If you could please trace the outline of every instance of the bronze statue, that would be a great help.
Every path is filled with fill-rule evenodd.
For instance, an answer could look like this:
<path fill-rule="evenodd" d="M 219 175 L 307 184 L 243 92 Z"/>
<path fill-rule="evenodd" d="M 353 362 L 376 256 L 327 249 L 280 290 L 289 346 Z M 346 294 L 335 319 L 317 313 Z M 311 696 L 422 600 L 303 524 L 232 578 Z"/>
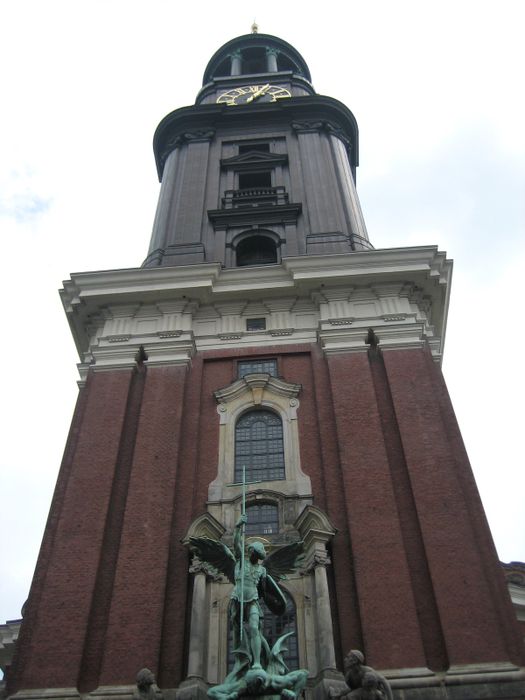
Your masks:
<path fill-rule="evenodd" d="M 262 633 L 262 621 L 263 615 L 259 600 L 263 600 L 274 615 L 282 615 L 286 608 L 286 598 L 276 581 L 300 567 L 303 556 L 303 542 L 298 542 L 284 546 L 267 556 L 263 543 L 258 541 L 249 544 L 247 558 L 244 553 L 244 528 L 247 520 L 243 503 L 243 513 L 236 524 L 234 532 L 234 554 L 224 543 L 204 537 L 190 537 L 190 546 L 201 560 L 227 577 L 234 586 L 231 596 L 231 618 L 235 663 L 232 671 L 222 684 L 208 690 L 208 696 L 217 700 L 234 700 L 243 695 L 266 695 L 272 690 L 286 698 L 297 698 L 306 683 L 308 672 L 304 670 L 289 673 L 282 656 L 285 649 L 283 642 L 290 634 L 283 635 L 271 648 Z"/>
<path fill-rule="evenodd" d="M 372 668 L 364 664 L 365 659 L 363 653 L 358 650 L 351 650 L 344 659 L 344 675 L 346 684 L 348 688 L 338 692 L 331 687 L 330 692 L 330 698 L 361 698 L 364 700 L 393 700 L 393 696 L 391 688 L 386 678 L 377 672 Z"/>

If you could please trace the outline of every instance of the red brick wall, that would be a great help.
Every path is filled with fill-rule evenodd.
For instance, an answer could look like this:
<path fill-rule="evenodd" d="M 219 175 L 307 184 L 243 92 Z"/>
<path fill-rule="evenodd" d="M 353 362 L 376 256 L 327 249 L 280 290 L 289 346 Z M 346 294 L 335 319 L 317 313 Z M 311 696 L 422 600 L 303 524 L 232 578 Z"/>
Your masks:
<path fill-rule="evenodd" d="M 383 356 L 349 353 L 324 358 L 317 345 L 254 349 L 250 355 L 278 356 L 282 378 L 302 385 L 298 412 L 302 468 L 311 478 L 315 505 L 325 510 L 338 531 L 333 543 L 329 571 L 338 659 L 351 648 L 363 648 L 370 664 L 383 668 L 428 666 L 437 670 L 453 663 L 514 660 L 520 659 L 519 631 L 505 598 L 495 553 L 442 378 L 426 350 L 388 351 Z M 205 511 L 209 484 L 217 475 L 219 422 L 213 392 L 235 380 L 235 359 L 250 354 L 245 350 L 208 352 L 195 357 L 191 367 L 148 368 L 141 372 L 106 372 L 90 376 L 77 410 L 39 562 L 20 645 L 17 688 L 80 686 L 84 692 L 99 685 L 132 683 L 137 670 L 146 665 L 156 673 L 161 687 L 176 687 L 184 677 L 189 601 L 188 552 L 180 542 L 192 520 Z"/>
<path fill-rule="evenodd" d="M 487 574 L 477 541 L 488 537 L 488 533 L 479 531 L 480 524 L 469 516 L 469 493 L 464 490 L 465 486 L 474 487 L 465 454 L 459 454 L 458 445 L 450 441 L 447 432 L 443 407 L 433 381 L 434 367 L 429 365 L 425 351 L 390 351 L 384 353 L 384 361 L 400 432 L 408 471 L 440 619 L 446 642 L 450 664 L 485 662 L 508 659 L 508 653 L 487 580 Z"/>
<path fill-rule="evenodd" d="M 440 368 L 432 361 L 431 355 L 427 351 L 425 358 L 440 407 L 446 438 L 452 450 L 457 473 L 464 499 L 466 511 L 472 524 L 475 545 L 478 551 L 491 604 L 496 614 L 498 627 L 505 641 L 508 658 L 519 667 L 525 663 L 525 652 L 523 637 L 515 623 L 515 612 L 509 597 L 507 586 L 473 475 L 443 375 Z"/>
<path fill-rule="evenodd" d="M 406 555 L 422 640 L 428 667 L 435 671 L 447 669 L 448 665 L 447 652 L 429 570 L 426 560 L 425 548 L 418 519 L 417 510 L 412 491 L 398 422 L 386 373 L 382 354 L 371 349 L 369 356 L 370 365 L 381 423 L 384 443 L 390 468 L 403 542 Z"/>
<path fill-rule="evenodd" d="M 105 649 L 100 680 L 101 685 L 132 682 L 139 668 L 148 667 L 157 672 L 162 630 L 166 580 L 172 529 L 174 498 L 179 466 L 183 457 L 180 452 L 182 419 L 185 399 L 186 366 L 148 368 L 137 432 L 114 584 L 105 643 Z M 186 569 L 180 572 L 181 579 L 186 579 Z"/>
<path fill-rule="evenodd" d="M 124 515 L 126 511 L 126 503 L 135 448 L 137 430 L 144 393 L 146 374 L 144 366 L 139 366 L 133 374 L 122 431 L 116 468 L 112 486 L 96 581 L 91 606 L 78 685 L 80 692 L 88 692 L 98 686 L 101 667 L 104 656 L 106 635 L 115 579 L 115 573 L 118 560 Z"/>
<path fill-rule="evenodd" d="M 41 568 L 45 571 L 44 580 L 38 582 L 38 606 L 30 612 L 31 638 L 24 637 L 21 652 L 25 662 L 19 666 L 16 688 L 75 687 L 78 681 L 87 626 L 96 579 L 112 485 L 125 415 L 132 370 L 93 374 L 84 390 L 85 394 L 81 429 L 75 422 L 72 430 L 76 433 L 66 453 L 59 480 L 60 488 L 52 505 L 51 516 L 44 539 L 45 560 Z"/>
<path fill-rule="evenodd" d="M 90 379 L 87 384 L 80 390 L 76 405 L 68 438 L 52 501 L 28 599 L 25 605 L 24 623 L 21 628 L 16 647 L 12 665 L 6 678 L 7 690 L 9 694 L 15 691 L 15 678 L 21 677 L 24 669 L 29 662 L 31 651 L 31 640 L 34 636 L 36 631 L 37 617 L 53 546 L 54 538 L 57 530 L 69 478 L 73 462 L 73 457 L 83 424 L 85 409 L 89 392 Z"/>
<path fill-rule="evenodd" d="M 341 469 L 340 486 L 344 493 L 348 520 L 348 529 L 351 534 L 354 562 L 354 568 L 364 647 L 369 663 L 381 668 L 418 667 L 426 665 L 392 481 L 392 477 L 383 438 L 379 412 L 367 354 L 337 354 L 328 359 Z M 347 649 L 353 646 L 353 631 L 342 624 L 342 645 Z M 344 562 L 334 562 L 334 568 L 345 566 Z"/>

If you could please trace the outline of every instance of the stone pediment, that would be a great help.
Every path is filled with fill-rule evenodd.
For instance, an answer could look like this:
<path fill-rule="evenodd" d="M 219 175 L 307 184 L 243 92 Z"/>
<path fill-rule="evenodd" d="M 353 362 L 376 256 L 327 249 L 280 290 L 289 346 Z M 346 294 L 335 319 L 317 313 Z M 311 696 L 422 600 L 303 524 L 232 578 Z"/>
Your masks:
<path fill-rule="evenodd" d="M 235 381 L 227 387 L 214 392 L 215 398 L 219 404 L 229 403 L 246 393 L 252 392 L 253 398 L 254 405 L 260 404 L 264 392 L 268 392 L 273 395 L 285 397 L 289 399 L 295 399 L 299 394 L 302 388 L 300 384 L 295 384 L 289 383 L 265 373 L 255 373 L 245 375 L 244 377 Z"/>
<path fill-rule="evenodd" d="M 254 150 L 242 154 L 221 160 L 221 167 L 225 169 L 234 168 L 240 170 L 247 169 L 251 169 L 262 167 L 267 168 L 285 164 L 288 160 L 288 156 L 272 153 L 268 153 L 257 151 L 254 147 Z"/>
<path fill-rule="evenodd" d="M 184 544 L 188 544 L 191 537 L 207 537 L 214 540 L 220 540 L 225 532 L 224 526 L 210 514 L 206 512 L 197 517 L 191 524 L 187 532 L 181 541 Z"/>

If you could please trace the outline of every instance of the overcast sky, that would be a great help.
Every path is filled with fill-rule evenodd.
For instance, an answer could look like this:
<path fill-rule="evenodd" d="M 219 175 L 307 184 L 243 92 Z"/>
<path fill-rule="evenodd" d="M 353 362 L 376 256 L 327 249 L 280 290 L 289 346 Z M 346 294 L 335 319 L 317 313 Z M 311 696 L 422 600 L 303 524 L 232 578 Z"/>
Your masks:
<path fill-rule="evenodd" d="M 0 225 L 3 259 L 1 280 L 3 361 L 0 469 L 0 622 L 18 617 L 30 583 L 77 392 L 77 355 L 56 290 L 72 272 L 139 266 L 146 255 L 159 190 L 151 144 L 156 125 L 170 110 L 193 103 L 208 59 L 225 41 L 248 32 L 255 17 L 263 33 L 275 34 L 295 46 L 308 62 L 316 92 L 338 98 L 354 112 L 360 126 L 360 162 L 357 184 L 371 240 L 376 248 L 436 244 L 455 261 L 451 304 L 443 368 L 501 560 L 525 560 L 523 405 L 524 398 L 522 293 L 525 258 L 525 211 L 524 2 L 352 0 L 328 3 L 135 1 L 131 0 L 1 0 L 0 5 L 0 62 L 2 66 L 0 126 Z"/>

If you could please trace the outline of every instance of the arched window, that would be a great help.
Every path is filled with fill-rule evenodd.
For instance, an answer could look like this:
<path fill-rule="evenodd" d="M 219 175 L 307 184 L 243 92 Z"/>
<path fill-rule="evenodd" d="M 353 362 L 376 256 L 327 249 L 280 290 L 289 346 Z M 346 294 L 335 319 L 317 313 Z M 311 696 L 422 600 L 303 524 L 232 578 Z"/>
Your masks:
<path fill-rule="evenodd" d="M 299 668 L 299 657 L 297 637 L 296 611 L 293 599 L 287 591 L 283 590 L 285 596 L 287 601 L 286 610 L 282 616 L 276 616 L 270 611 L 262 599 L 259 600 L 263 613 L 263 619 L 262 624 L 263 630 L 263 634 L 271 649 L 277 640 L 283 635 L 290 632 L 295 633 L 288 637 L 284 646 L 287 650 L 283 652 L 284 660 L 289 670 L 295 670 Z M 228 672 L 232 671 L 234 660 L 232 650 L 233 639 L 231 627 L 229 625 L 228 642 L 228 651 L 227 655 L 228 663 Z"/>
<path fill-rule="evenodd" d="M 246 471 L 246 481 L 269 481 L 285 479 L 283 430 L 282 421 L 278 415 L 268 410 L 254 410 L 244 414 L 237 422 L 235 430 L 235 482 L 242 482 L 244 466 Z"/>
<path fill-rule="evenodd" d="M 236 252 L 237 266 L 272 264 L 277 263 L 277 249 L 275 241 L 268 236 L 254 235 L 244 239 L 237 245 Z"/>
<path fill-rule="evenodd" d="M 278 505 L 267 503 L 258 504 L 248 505 L 246 509 L 247 521 L 245 531 L 246 535 L 266 535 L 277 534 L 279 530 L 279 526 Z"/>

